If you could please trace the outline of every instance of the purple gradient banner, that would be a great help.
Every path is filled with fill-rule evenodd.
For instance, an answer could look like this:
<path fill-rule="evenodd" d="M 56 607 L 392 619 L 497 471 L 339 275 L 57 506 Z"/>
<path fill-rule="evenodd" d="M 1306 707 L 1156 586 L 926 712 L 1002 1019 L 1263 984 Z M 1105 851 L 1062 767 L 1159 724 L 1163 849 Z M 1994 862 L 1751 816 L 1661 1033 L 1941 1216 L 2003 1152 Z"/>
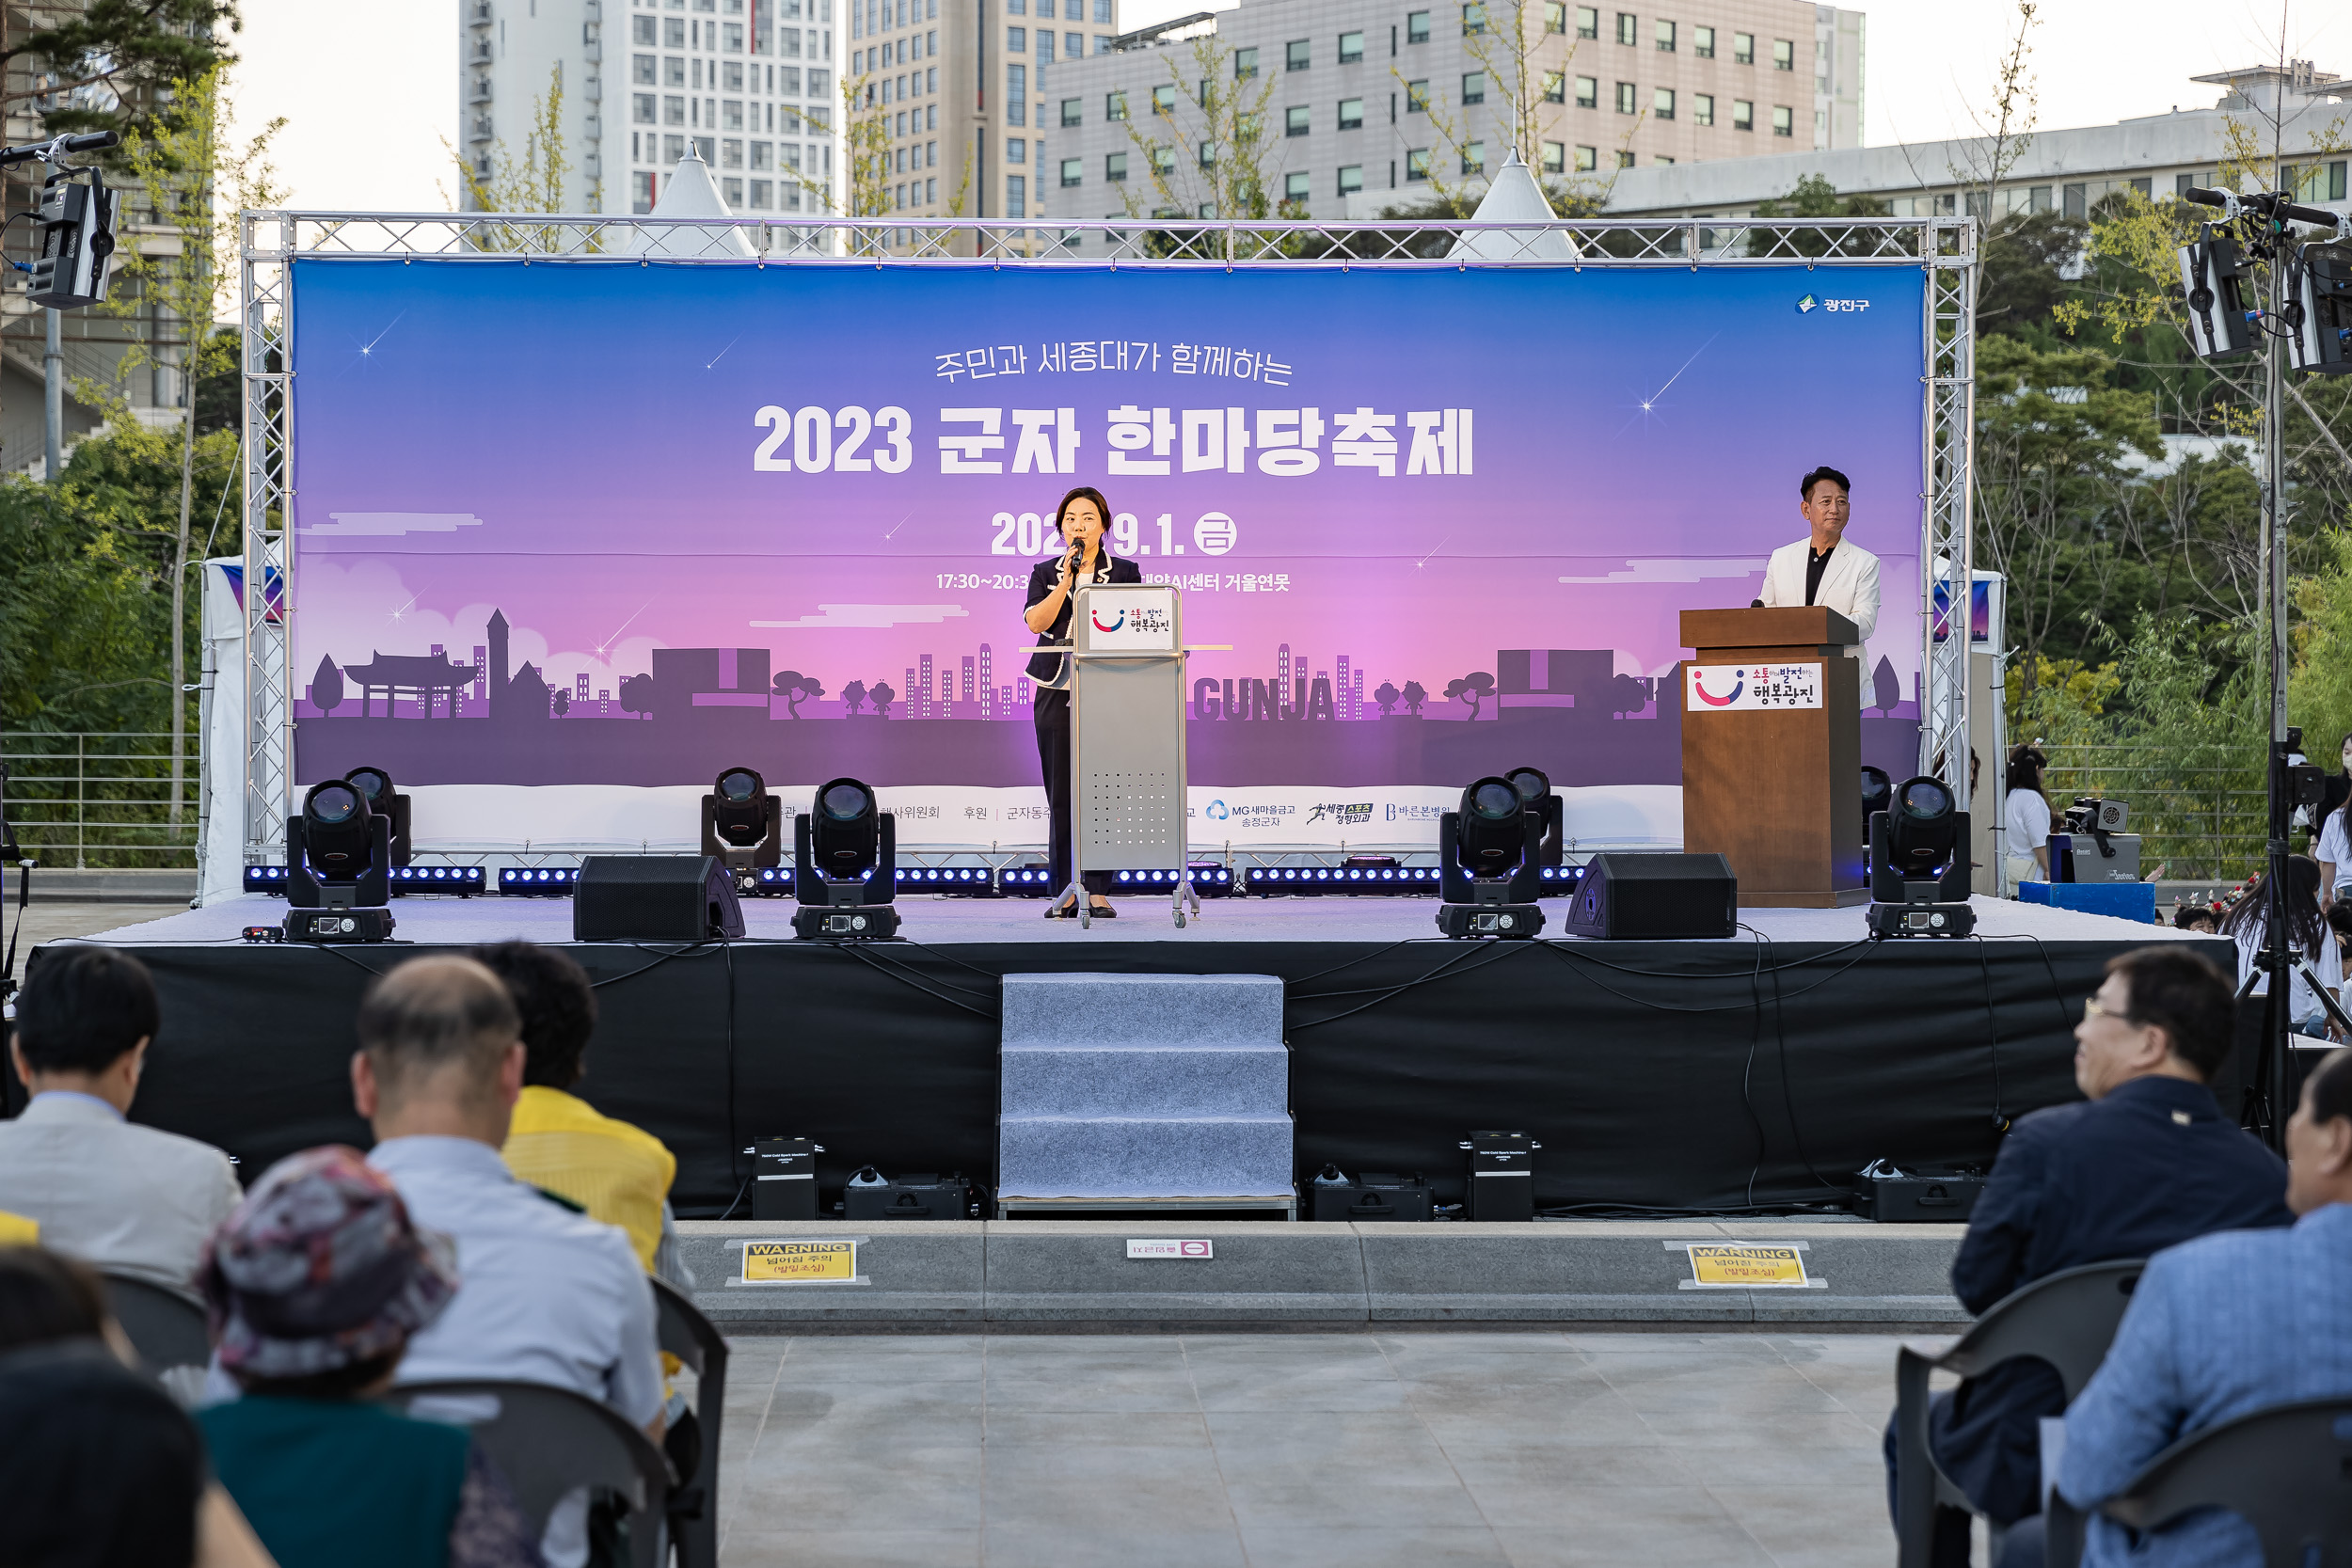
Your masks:
<path fill-rule="evenodd" d="M 1022 592 L 1068 487 L 1099 486 L 1118 515 L 1113 550 L 1184 590 L 1187 639 L 1234 649 L 1194 656 L 1189 761 L 1197 784 L 1424 785 L 1532 762 L 1565 785 L 1678 783 L 1677 612 L 1756 597 L 1770 550 L 1802 535 L 1797 477 L 1825 462 L 1853 478 L 1852 541 L 1882 556 L 1884 606 L 1867 653 L 1865 756 L 1910 769 L 1919 656 L 1922 289 L 1917 268 L 1205 270 L 312 261 L 294 264 L 294 494 L 297 776 L 305 783 L 373 762 L 405 784 L 694 784 L 745 763 L 779 782 L 855 773 L 883 784 L 1034 784 Z"/>

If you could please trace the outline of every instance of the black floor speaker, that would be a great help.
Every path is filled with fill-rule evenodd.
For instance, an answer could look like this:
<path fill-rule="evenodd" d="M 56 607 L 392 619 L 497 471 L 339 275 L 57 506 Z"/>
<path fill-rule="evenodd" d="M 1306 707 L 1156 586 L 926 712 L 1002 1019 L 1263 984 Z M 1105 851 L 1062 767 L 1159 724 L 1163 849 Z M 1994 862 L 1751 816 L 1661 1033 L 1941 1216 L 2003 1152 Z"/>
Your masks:
<path fill-rule="evenodd" d="M 1735 934 L 1737 919 L 1736 878 L 1722 854 L 1637 853 L 1607 852 L 1592 856 L 1562 922 L 1570 934 L 1605 939 L 1671 939 L 1730 938 Z"/>
<path fill-rule="evenodd" d="M 574 891 L 574 941 L 643 941 L 696 943 L 716 937 L 739 938 L 745 934 L 743 919 L 733 883 L 720 857 L 694 855 L 608 855 L 583 857 Z"/>

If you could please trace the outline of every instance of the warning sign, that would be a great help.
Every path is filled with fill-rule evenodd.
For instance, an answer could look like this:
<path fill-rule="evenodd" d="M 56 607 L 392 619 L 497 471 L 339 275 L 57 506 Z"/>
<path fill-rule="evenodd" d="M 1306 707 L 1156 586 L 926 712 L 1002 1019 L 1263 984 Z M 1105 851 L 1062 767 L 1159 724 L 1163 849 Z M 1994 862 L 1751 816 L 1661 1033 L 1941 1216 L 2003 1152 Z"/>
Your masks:
<path fill-rule="evenodd" d="M 743 1284 L 791 1284 L 833 1281 L 850 1282 L 857 1278 L 855 1240 L 832 1241 L 748 1242 L 743 1244 Z"/>
<path fill-rule="evenodd" d="M 1805 1288 L 1808 1284 L 1801 1250 L 1794 1246 L 1705 1243 L 1689 1243 L 1687 1249 L 1692 1272 L 1692 1283 L 1699 1288 Z"/>

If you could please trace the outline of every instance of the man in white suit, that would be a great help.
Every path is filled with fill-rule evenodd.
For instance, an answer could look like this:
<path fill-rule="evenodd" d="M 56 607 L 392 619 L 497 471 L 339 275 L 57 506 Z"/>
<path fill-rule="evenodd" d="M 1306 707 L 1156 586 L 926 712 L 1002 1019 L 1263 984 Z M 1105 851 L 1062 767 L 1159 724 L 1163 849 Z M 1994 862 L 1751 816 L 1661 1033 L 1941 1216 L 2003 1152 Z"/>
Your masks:
<path fill-rule="evenodd" d="M 1863 642 L 1847 647 L 1847 655 L 1859 659 L 1875 626 L 1880 602 L 1879 558 L 1857 546 L 1842 542 L 1850 517 L 1849 482 L 1843 473 L 1823 466 L 1804 476 L 1801 513 L 1809 524 L 1809 536 L 1777 548 L 1770 558 L 1760 600 L 1768 608 L 1820 606 L 1840 613 L 1855 624 Z"/>

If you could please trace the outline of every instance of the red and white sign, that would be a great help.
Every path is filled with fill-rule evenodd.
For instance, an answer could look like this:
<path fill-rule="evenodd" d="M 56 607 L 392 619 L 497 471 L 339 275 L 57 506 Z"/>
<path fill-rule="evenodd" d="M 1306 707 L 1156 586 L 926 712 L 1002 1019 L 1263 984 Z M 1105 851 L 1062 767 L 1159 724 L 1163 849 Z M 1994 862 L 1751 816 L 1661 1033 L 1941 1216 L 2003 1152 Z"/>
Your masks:
<path fill-rule="evenodd" d="M 1209 1259 L 1213 1257 L 1213 1243 L 1206 1239 L 1129 1239 L 1126 1243 L 1126 1257 L 1130 1259 Z"/>
<path fill-rule="evenodd" d="M 1685 711 L 1693 713 L 1817 708 L 1823 706 L 1821 691 L 1823 665 L 1818 661 L 1799 664 L 1686 665 L 1685 670 Z"/>

